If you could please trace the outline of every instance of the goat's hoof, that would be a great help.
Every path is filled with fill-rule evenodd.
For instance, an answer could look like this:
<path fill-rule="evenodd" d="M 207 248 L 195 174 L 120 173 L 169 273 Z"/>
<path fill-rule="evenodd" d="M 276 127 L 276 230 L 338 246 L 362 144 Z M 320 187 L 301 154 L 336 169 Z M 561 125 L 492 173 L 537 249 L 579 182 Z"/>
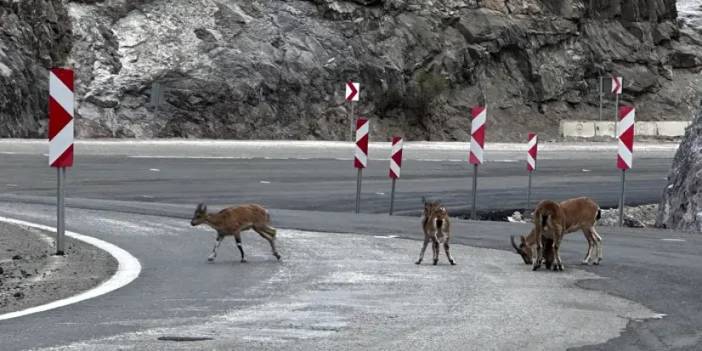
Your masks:
<path fill-rule="evenodd" d="M 281 255 L 277 253 L 274 253 L 274 255 L 277 259 L 279 262 L 281 258 Z"/>
<path fill-rule="evenodd" d="M 599 265 L 600 263 L 600 261 L 595 261 L 594 260 L 593 265 Z"/>
<path fill-rule="evenodd" d="M 212 257 L 210 257 L 206 260 L 209 262 L 213 262 L 214 260 L 214 258 Z"/>
<path fill-rule="evenodd" d="M 420 265 L 422 261 L 423 260 L 419 260 L 415 262 L 416 265 Z"/>
<path fill-rule="evenodd" d="M 433 263 L 433 265 L 437 265 L 438 264 L 438 260 L 434 260 Z"/>
<path fill-rule="evenodd" d="M 533 266 L 532 270 L 535 271 L 536 271 L 541 267 L 536 265 L 534 266 Z"/>
<path fill-rule="evenodd" d="M 450 263 L 452 265 L 456 265 L 456 262 L 453 260 L 451 260 Z"/>
<path fill-rule="evenodd" d="M 247 263 L 247 260 L 245 259 L 243 259 L 239 262 L 243 263 Z"/>
<path fill-rule="evenodd" d="M 589 261 L 585 260 L 584 260 L 580 263 L 583 265 L 589 265 L 590 263 Z"/>

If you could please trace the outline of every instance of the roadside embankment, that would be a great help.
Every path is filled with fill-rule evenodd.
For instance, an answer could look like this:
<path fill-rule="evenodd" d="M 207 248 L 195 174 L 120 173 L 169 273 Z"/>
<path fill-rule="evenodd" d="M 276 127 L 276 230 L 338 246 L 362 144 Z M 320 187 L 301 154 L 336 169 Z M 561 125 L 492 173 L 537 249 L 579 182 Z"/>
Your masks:
<path fill-rule="evenodd" d="M 67 237 L 65 256 L 54 256 L 54 241 L 46 231 L 0 222 L 0 314 L 17 311 L 72 296 L 96 286 L 113 275 L 117 268 L 117 262 L 110 254 L 91 245 Z"/>

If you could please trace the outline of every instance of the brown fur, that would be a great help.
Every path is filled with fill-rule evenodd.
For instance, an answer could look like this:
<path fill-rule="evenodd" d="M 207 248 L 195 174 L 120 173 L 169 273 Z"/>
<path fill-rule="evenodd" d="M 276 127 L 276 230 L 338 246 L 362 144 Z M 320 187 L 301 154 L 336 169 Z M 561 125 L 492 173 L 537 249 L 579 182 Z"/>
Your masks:
<path fill-rule="evenodd" d="M 602 239 L 595 229 L 595 225 L 600 216 L 600 208 L 592 199 L 585 197 L 581 197 L 560 202 L 559 206 L 563 211 L 565 218 L 563 226 L 563 235 L 580 230 L 581 230 L 588 242 L 588 249 L 583 264 L 588 264 L 593 254 L 598 255 L 593 264 L 600 264 L 602 257 L 602 250 L 601 243 Z M 512 245 L 521 256 L 526 264 L 533 264 L 533 254 L 532 250 L 537 240 L 536 225 L 527 236 L 520 236 L 521 243 L 518 247 L 514 242 L 514 237 L 511 238 Z M 551 242 L 543 244 L 543 254 L 547 268 L 550 267 L 554 259 L 553 244 Z"/>
<path fill-rule="evenodd" d="M 267 210 L 262 206 L 255 204 L 247 204 L 235 207 L 226 208 L 215 214 L 207 213 L 207 206 L 203 204 L 199 204 L 195 211 L 190 225 L 196 226 L 202 224 L 206 224 L 217 231 L 217 241 L 210 257 L 208 260 L 213 261 L 216 256 L 216 250 L 223 239 L 227 236 L 233 236 L 237 246 L 241 254 L 241 261 L 246 262 L 241 244 L 241 232 L 247 230 L 252 229 L 269 242 L 275 257 L 280 261 L 280 256 L 275 247 L 276 229 L 270 226 L 270 217 Z"/>
<path fill-rule="evenodd" d="M 443 207 L 439 201 L 426 201 L 423 197 L 424 207 L 424 211 L 422 221 L 422 227 L 424 234 L 424 241 L 417 264 L 421 264 L 426 248 L 430 242 L 432 242 L 433 260 L 433 265 L 437 264 L 440 251 L 440 246 L 442 243 L 448 260 L 451 265 L 456 265 L 455 261 L 451 255 L 449 246 L 450 234 L 450 222 L 447 209 Z"/>

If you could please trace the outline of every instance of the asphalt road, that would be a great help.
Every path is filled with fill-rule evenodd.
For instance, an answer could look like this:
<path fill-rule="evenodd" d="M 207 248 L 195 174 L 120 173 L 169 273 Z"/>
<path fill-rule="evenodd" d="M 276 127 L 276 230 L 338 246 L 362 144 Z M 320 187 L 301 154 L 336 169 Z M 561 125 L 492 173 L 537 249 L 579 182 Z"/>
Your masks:
<path fill-rule="evenodd" d="M 193 348 L 228 349 L 230 345 L 288 349 L 295 344 L 333 348 L 345 344 L 358 349 L 424 347 L 455 350 L 470 340 L 485 349 L 561 349 L 570 348 L 630 350 L 697 349 L 701 348 L 702 304 L 697 287 L 702 284 L 702 238 L 672 231 L 600 228 L 606 246 L 603 266 L 577 266 L 586 248 L 581 234 L 569 235 L 563 249 L 566 273 L 530 272 L 513 253 L 454 246 L 460 265 L 452 275 L 450 266 L 439 266 L 441 279 L 435 282 L 436 271 L 412 265 L 420 243 L 400 239 L 420 239 L 417 218 L 376 214 L 350 215 L 355 181 L 347 161 L 311 155 L 310 160 L 249 158 L 135 158 L 127 152 L 114 152 L 121 155 L 85 155 L 70 174 L 68 224 L 70 230 L 102 238 L 128 250 L 142 262 L 142 275 L 133 283 L 113 293 L 67 307 L 0 323 L 1 349 L 16 350 L 70 345 L 67 349 L 113 349 L 147 346 L 151 349 Z M 282 265 L 272 260 L 264 242 L 250 235 L 243 240 L 251 263 L 238 265 L 231 246 L 223 245 L 220 262 L 207 264 L 205 259 L 211 247 L 212 233 L 186 225 L 194 204 L 202 199 L 214 204 L 256 201 L 271 207 L 275 226 L 311 232 L 282 231 L 281 245 L 284 257 Z M 0 197 L 0 215 L 52 225 L 53 175 L 46 167 L 46 158 L 27 150 L 1 149 L 0 186 L 7 187 Z M 541 162 L 535 194 L 548 194 L 552 199 L 589 194 L 605 204 L 616 192 L 618 176 L 611 159 L 566 149 Z M 397 207 L 409 214 L 417 209 L 420 195 L 440 197 L 453 207 L 465 206 L 468 166 L 455 161 L 425 161 L 409 158 L 403 173 Z M 515 208 L 522 201 L 517 191 L 525 181 L 520 153 L 505 151 L 504 159 L 486 163 L 479 194 L 482 208 Z M 629 185 L 631 201 L 655 203 L 670 165 L 672 150 L 655 151 L 638 158 Z M 525 233 L 529 225 L 462 221 L 454 221 L 454 244 L 509 251 L 509 235 Z M 385 212 L 387 197 L 376 193 L 387 187 L 385 162 L 379 161 L 367 172 L 365 212 Z M 156 340 L 163 335 L 202 335 L 214 338 L 201 344 L 175 344 Z M 559 298 L 536 301 L 548 290 Z M 549 322 L 543 335 L 531 325 Z M 425 327 L 445 315 L 437 330 Z M 317 232 L 354 233 L 348 237 Z M 387 334 L 376 331 L 391 325 Z M 433 330 L 447 333 L 426 335 Z M 298 158 L 308 158 L 298 149 Z M 394 344 L 389 339 L 409 342 Z"/>
<path fill-rule="evenodd" d="M 320 144 L 312 147 L 305 143 L 274 147 L 228 144 L 148 144 L 140 145 L 103 143 L 83 145 L 84 153 L 77 156 L 76 167 L 68 171 L 67 194 L 73 198 L 103 199 L 188 204 L 203 202 L 214 204 L 230 204 L 246 202 L 260 202 L 272 208 L 348 212 L 355 207 L 356 172 L 350 159 L 338 159 L 352 154 L 352 150 L 343 143 Z M 533 182 L 533 199 L 563 199 L 578 196 L 592 196 L 604 207 L 617 207 L 621 172 L 615 166 L 616 150 L 602 145 L 546 145 Z M 422 196 L 442 199 L 455 215 L 469 213 L 473 167 L 465 161 L 467 153 L 463 148 L 464 144 L 408 144 L 401 177 L 397 185 L 395 208 L 398 214 L 416 215 Z M 482 212 L 526 208 L 527 175 L 521 145 L 505 144 L 487 154 L 487 162 L 479 168 L 477 208 Z M 55 171 L 46 166 L 43 144 L 10 144 L 1 142 L 0 160 L 4 170 L 0 174 L 1 194 L 27 196 L 55 196 Z M 634 169 L 627 176 L 627 204 L 657 203 L 664 188 L 675 147 L 670 145 L 639 147 Z M 391 185 L 388 175 L 388 161 L 372 159 L 363 176 L 362 213 L 384 213 L 388 211 Z M 371 155 L 388 155 L 382 143 L 371 147 Z"/>

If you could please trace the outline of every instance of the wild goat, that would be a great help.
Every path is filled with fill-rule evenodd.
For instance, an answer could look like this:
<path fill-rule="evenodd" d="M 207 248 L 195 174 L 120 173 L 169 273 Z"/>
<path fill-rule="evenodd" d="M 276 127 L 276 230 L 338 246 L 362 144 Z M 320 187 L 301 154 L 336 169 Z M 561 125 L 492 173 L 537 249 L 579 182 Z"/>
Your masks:
<path fill-rule="evenodd" d="M 241 232 L 250 229 L 252 229 L 269 242 L 274 256 L 279 260 L 281 257 L 277 251 L 275 245 L 276 229 L 270 226 L 270 217 L 268 211 L 260 205 L 254 204 L 248 204 L 235 207 L 226 208 L 215 214 L 208 214 L 206 205 L 200 203 L 195 210 L 191 223 L 193 227 L 204 223 L 217 231 L 216 243 L 207 261 L 213 261 L 216 256 L 216 250 L 226 236 L 233 236 L 241 256 L 241 263 L 247 262 L 246 261 L 241 241 Z"/>
<path fill-rule="evenodd" d="M 440 252 L 440 244 L 443 244 L 444 250 L 450 264 L 455 265 L 455 261 L 451 255 L 449 250 L 450 230 L 450 224 L 447 210 L 443 207 L 439 201 L 428 201 L 423 197 L 424 209 L 422 222 L 422 226 L 424 234 L 424 241 L 417 264 L 421 264 L 428 244 L 431 240 L 433 252 L 433 264 L 437 265 Z"/>
<path fill-rule="evenodd" d="M 601 217 L 601 210 L 594 200 L 586 197 L 581 197 L 563 201 L 559 205 L 563 211 L 565 218 L 563 235 L 574 232 L 581 229 L 588 243 L 588 249 L 582 264 L 589 264 L 594 254 L 598 257 L 593 263 L 596 265 L 600 263 L 602 259 L 602 239 L 595 229 L 595 224 Z M 533 260 L 532 249 L 537 239 L 537 229 L 535 226 L 527 236 L 520 236 L 521 242 L 520 246 L 516 246 L 513 235 L 510 242 L 518 254 L 520 254 L 526 264 L 532 264 Z M 551 263 L 555 258 L 552 249 L 552 243 L 544 246 L 544 256 L 546 260 L 546 267 L 550 268 Z"/>

